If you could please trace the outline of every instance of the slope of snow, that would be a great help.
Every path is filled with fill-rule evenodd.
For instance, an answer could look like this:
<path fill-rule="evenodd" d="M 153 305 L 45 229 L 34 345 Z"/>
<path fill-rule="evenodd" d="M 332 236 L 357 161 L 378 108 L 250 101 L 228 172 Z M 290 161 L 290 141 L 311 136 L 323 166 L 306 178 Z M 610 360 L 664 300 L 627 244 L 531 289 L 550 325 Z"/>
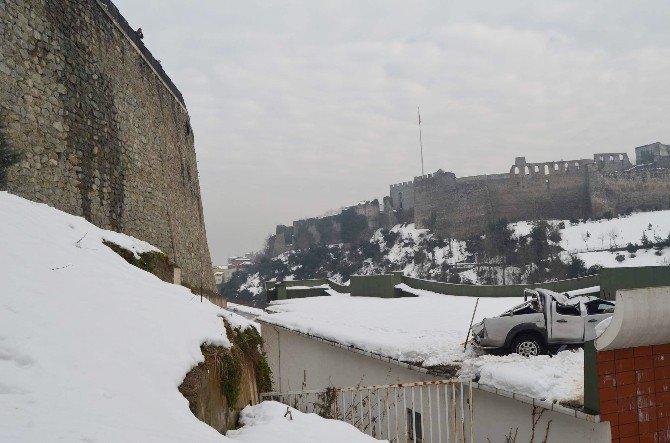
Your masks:
<path fill-rule="evenodd" d="M 222 316 L 235 327 L 245 328 L 256 324 L 194 296 L 186 288 L 166 283 L 128 263 L 101 242 L 105 238 L 137 253 L 156 249 L 151 245 L 128 236 L 100 229 L 81 218 L 0 191 L 0 268 L 3 272 L 0 301 L 0 440 L 10 442 L 79 441 L 140 442 L 213 442 L 234 441 L 195 418 L 178 388 L 187 372 L 203 359 L 199 345 L 206 343 L 230 347 L 223 324 Z M 247 425 L 233 439 L 263 443 L 271 441 L 371 441 L 368 437 L 349 425 L 294 411 L 295 422 L 287 424 L 280 421 L 286 407 L 277 403 L 263 404 L 245 409 L 243 419 Z"/>
<path fill-rule="evenodd" d="M 103 238 L 139 252 L 153 248 L 145 243 L 124 235 L 102 230 L 82 219 L 3 192 L 0 196 L 0 223 L 2 286 L 0 293 L 0 431 L 3 441 L 194 441 L 220 441 L 221 435 L 195 418 L 177 387 L 191 368 L 203 359 L 199 346 L 204 342 L 230 347 L 220 316 L 221 310 L 209 302 L 202 303 L 185 288 L 167 283 L 129 264 L 101 242 Z"/>
<path fill-rule="evenodd" d="M 350 424 L 335 420 L 326 420 L 315 414 L 306 414 L 280 403 L 272 401 L 266 401 L 259 405 L 246 407 L 241 413 L 240 421 L 244 426 L 237 430 L 230 430 L 227 435 L 237 441 L 273 443 L 309 443 L 318 442 L 322 443 L 363 442 L 376 442 L 380 441 L 362 433 Z M 286 416 L 287 408 L 291 411 L 291 418 Z"/>
<path fill-rule="evenodd" d="M 452 239 L 444 240 L 448 246 L 427 248 L 425 244 L 434 239 L 434 235 L 427 229 L 417 229 L 414 223 L 396 225 L 389 231 L 399 236 L 390 248 L 384 242 L 383 230 L 377 230 L 370 239 L 371 243 L 378 245 L 385 258 L 392 264 L 401 267 L 404 275 L 415 277 L 419 277 L 425 266 L 432 266 L 436 272 L 443 263 L 452 264 L 465 260 L 466 256 L 465 249 L 465 242 Z M 423 264 L 416 264 L 413 259 L 418 251 L 424 252 L 430 260 Z M 370 273 L 378 273 L 373 266 Z"/>
<path fill-rule="evenodd" d="M 628 243 L 640 244 L 643 234 L 652 242 L 655 238 L 666 239 L 670 233 L 670 210 L 660 210 L 662 211 L 640 212 L 612 219 L 592 220 L 572 224 L 567 220 L 549 220 L 550 224 L 557 225 L 563 221 L 565 228 L 559 230 L 562 238 L 560 244 L 564 250 L 572 252 L 600 250 L 621 247 L 625 247 Z M 522 221 L 509 224 L 516 236 L 524 236 L 529 234 L 533 226 L 532 222 Z"/>
<path fill-rule="evenodd" d="M 273 301 L 268 309 L 274 313 L 262 315 L 258 320 L 283 326 L 288 328 L 403 361 L 409 361 L 428 366 L 453 363 L 476 355 L 470 347 L 465 354 L 463 348 L 476 300 L 472 298 L 436 294 L 431 292 L 413 290 L 419 297 L 389 299 L 369 297 L 329 296 Z M 475 323 L 487 316 L 498 315 L 523 301 L 522 298 L 481 298 L 475 317 Z"/>
<path fill-rule="evenodd" d="M 582 252 L 575 254 L 584 261 L 586 268 L 596 264 L 605 267 L 627 267 L 650 266 L 657 266 L 670 265 L 670 248 L 664 248 L 658 252 L 656 249 L 639 249 L 633 254 L 623 251 L 612 252 L 607 251 Z M 624 261 L 618 261 L 616 256 L 624 256 Z"/>
<path fill-rule="evenodd" d="M 639 244 L 644 232 L 651 242 L 656 237 L 667 238 L 670 233 L 670 210 L 634 213 L 628 216 L 607 220 L 589 221 L 573 225 L 565 220 L 565 228 L 561 230 L 562 239 L 560 244 L 565 250 L 602 249 L 613 247 L 625 247 L 628 243 Z"/>

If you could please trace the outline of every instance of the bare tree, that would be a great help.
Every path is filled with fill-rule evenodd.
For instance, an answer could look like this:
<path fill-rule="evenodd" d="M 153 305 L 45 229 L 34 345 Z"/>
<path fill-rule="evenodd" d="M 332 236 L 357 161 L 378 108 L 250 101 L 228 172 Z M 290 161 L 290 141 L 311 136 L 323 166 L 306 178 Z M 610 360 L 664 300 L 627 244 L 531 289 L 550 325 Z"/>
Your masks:
<path fill-rule="evenodd" d="M 582 231 L 581 234 L 581 238 L 582 240 L 585 244 L 585 248 L 588 249 L 588 241 L 590 237 L 590 233 L 587 231 Z"/>
<path fill-rule="evenodd" d="M 620 235 L 619 231 L 613 228 L 608 233 L 608 234 L 610 241 L 610 247 L 615 248 L 617 247 L 617 243 L 616 241 L 617 239 Z"/>

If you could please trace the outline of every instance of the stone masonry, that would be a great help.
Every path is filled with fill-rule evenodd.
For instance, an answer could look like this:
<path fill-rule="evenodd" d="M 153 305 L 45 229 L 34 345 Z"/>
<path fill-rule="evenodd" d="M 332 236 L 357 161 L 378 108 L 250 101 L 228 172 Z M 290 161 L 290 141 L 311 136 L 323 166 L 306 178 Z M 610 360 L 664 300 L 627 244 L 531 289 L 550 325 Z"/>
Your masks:
<path fill-rule="evenodd" d="M 0 0 L 0 121 L 4 126 L 9 143 L 23 153 L 23 161 L 9 172 L 9 188 L 11 192 L 85 218 L 101 227 L 126 233 L 154 244 L 167 254 L 182 270 L 183 280 L 188 286 L 213 290 L 214 285 L 203 217 L 193 135 L 183 98 L 161 67 L 109 0 Z"/>

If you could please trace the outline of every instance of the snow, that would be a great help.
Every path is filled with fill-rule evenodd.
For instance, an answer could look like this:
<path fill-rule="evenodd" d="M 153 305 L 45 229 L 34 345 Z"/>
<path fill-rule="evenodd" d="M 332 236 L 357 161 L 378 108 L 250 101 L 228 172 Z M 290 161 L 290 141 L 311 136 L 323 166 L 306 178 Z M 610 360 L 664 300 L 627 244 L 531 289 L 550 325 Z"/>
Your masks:
<path fill-rule="evenodd" d="M 461 377 L 479 377 L 478 383 L 531 397 L 548 401 L 573 400 L 583 403 L 583 391 L 584 377 L 583 372 L 584 354 L 582 349 L 573 350 L 563 351 L 552 357 L 543 355 L 531 358 L 527 358 L 514 354 L 503 356 L 484 355 L 476 359 L 466 361 L 461 370 Z"/>
<path fill-rule="evenodd" d="M 601 336 L 605 331 L 611 323 L 613 316 L 610 316 L 597 324 L 595 327 L 596 338 Z"/>
<path fill-rule="evenodd" d="M 584 261 L 586 268 L 596 264 L 606 267 L 634 267 L 649 266 L 670 265 L 670 248 L 665 248 L 660 251 L 660 256 L 655 249 L 640 249 L 632 254 L 625 251 L 612 252 L 608 251 L 584 252 L 575 254 Z M 617 261 L 616 256 L 624 256 L 624 261 Z"/>
<path fill-rule="evenodd" d="M 405 298 L 341 297 L 317 297 L 274 301 L 259 321 L 273 324 L 394 359 L 428 367 L 439 365 L 460 365 L 458 376 L 462 379 L 478 379 L 479 383 L 549 401 L 583 401 L 583 351 L 564 351 L 553 357 L 545 356 L 526 358 L 516 355 L 502 356 L 482 355 L 481 351 L 469 345 L 465 352 L 463 348 L 476 300 L 475 298 L 437 294 L 429 291 L 414 289 L 403 283 L 395 287 L 418 296 Z M 473 322 L 502 313 L 524 301 L 521 297 L 498 298 L 481 297 Z"/>
<path fill-rule="evenodd" d="M 309 443 L 318 442 L 322 443 L 361 442 L 377 442 L 378 440 L 364 434 L 348 423 L 336 420 L 324 419 L 315 414 L 307 414 L 274 401 L 266 401 L 259 405 L 246 407 L 241 413 L 240 421 L 245 425 L 237 430 L 230 430 L 227 435 L 237 441 L 273 443 Z M 289 408 L 292 419 L 284 416 Z"/>
<path fill-rule="evenodd" d="M 227 309 L 231 311 L 236 312 L 252 315 L 256 317 L 262 315 L 266 312 L 262 309 L 251 307 L 244 305 L 227 302 Z"/>
<path fill-rule="evenodd" d="M 433 234 L 427 229 L 417 229 L 412 223 L 395 225 L 390 231 L 398 234 L 398 238 L 390 248 L 386 245 L 383 234 L 383 230 L 377 230 L 370 239 L 371 243 L 376 244 L 389 262 L 396 267 L 401 267 L 404 275 L 415 277 L 419 277 L 426 267 L 432 267 L 437 272 L 443 263 L 453 264 L 466 260 L 465 242 L 446 238 L 447 246 L 430 249 L 426 249 L 426 243 L 434 238 Z M 424 264 L 416 264 L 414 260 L 415 254 L 419 251 L 425 252 L 429 258 Z M 376 269 L 371 260 L 369 264 L 370 272 L 365 273 L 375 273 Z"/>
<path fill-rule="evenodd" d="M 230 347 L 221 316 L 234 327 L 246 328 L 255 324 L 192 295 L 187 288 L 166 283 L 146 272 L 132 266 L 101 242 L 104 238 L 136 253 L 158 250 L 149 244 L 125 235 L 100 229 L 85 220 L 0 191 L 0 237 L 2 241 L 0 256 L 3 289 L 0 293 L 0 431 L 2 441 L 20 442 L 67 441 L 159 442 L 298 441 L 372 441 L 350 425 L 294 411 L 292 423 L 282 421 L 286 406 L 267 402 L 244 409 L 243 420 L 247 425 L 230 439 L 195 418 L 178 388 L 187 372 L 204 359 L 199 346 L 204 343 Z"/>
<path fill-rule="evenodd" d="M 318 289 L 330 289 L 330 286 L 326 284 L 322 284 L 324 285 L 310 286 L 287 286 L 286 289 L 289 290 L 297 290 Z"/>
<path fill-rule="evenodd" d="M 593 287 L 589 287 L 565 292 L 569 297 L 573 297 L 581 295 L 594 294 L 599 292 L 600 290 L 600 286 L 591 286 Z"/>
<path fill-rule="evenodd" d="M 223 310 L 219 315 L 219 316 L 230 324 L 232 328 L 238 328 L 243 330 L 252 327 L 256 328 L 260 333 L 260 325 L 244 316 L 237 313 L 231 312 L 227 310 Z"/>
<path fill-rule="evenodd" d="M 264 290 L 262 281 L 261 281 L 259 273 L 254 273 L 256 274 L 251 275 L 247 278 L 246 282 L 241 285 L 239 289 L 241 291 L 246 290 L 252 293 L 253 296 L 256 297 L 263 293 L 263 289 Z"/>
<path fill-rule="evenodd" d="M 589 221 L 575 225 L 565 222 L 565 228 L 561 230 L 562 238 L 560 245 L 566 250 L 605 249 L 613 246 L 624 247 L 629 243 L 639 244 L 644 232 L 651 242 L 656 237 L 667 238 L 670 231 L 670 210 L 634 213 L 628 216 L 607 220 Z"/>
<path fill-rule="evenodd" d="M 319 337 L 402 361 L 408 361 L 427 366 L 432 366 L 451 363 L 476 356 L 471 347 L 464 353 L 462 345 L 466 338 L 476 299 L 472 298 L 437 294 L 427 291 L 413 290 L 419 297 L 388 299 L 384 298 L 340 296 L 327 296 L 273 301 L 268 310 L 273 312 L 260 316 L 258 320 Z M 495 316 L 522 302 L 523 298 L 481 298 L 475 317 L 475 323 L 487 316 Z"/>
<path fill-rule="evenodd" d="M 132 266 L 101 242 L 106 239 L 137 252 L 156 249 L 146 243 L 124 235 L 100 229 L 85 220 L 0 191 L 1 237 L 0 260 L 3 289 L 0 293 L 0 431 L 3 441 L 161 441 L 221 441 L 221 435 L 195 418 L 189 409 L 187 401 L 177 389 L 187 372 L 203 358 L 199 347 L 203 342 L 230 347 L 220 316 L 221 309 L 206 301 L 202 303 L 183 287 L 166 283 L 146 272 Z"/>

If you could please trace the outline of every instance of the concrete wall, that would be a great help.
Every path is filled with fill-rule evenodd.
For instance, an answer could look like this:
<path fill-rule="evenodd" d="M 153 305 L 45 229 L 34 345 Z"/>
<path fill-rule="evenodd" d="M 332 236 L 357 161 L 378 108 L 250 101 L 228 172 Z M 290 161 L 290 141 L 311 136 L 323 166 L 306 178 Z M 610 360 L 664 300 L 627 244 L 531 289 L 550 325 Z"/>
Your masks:
<path fill-rule="evenodd" d="M 330 387 L 364 386 L 435 380 L 439 377 L 412 370 L 387 361 L 370 357 L 276 327 L 262 323 L 261 332 L 264 339 L 268 362 L 273 372 L 275 390 L 279 391 L 319 389 Z M 515 399 L 478 389 L 473 389 L 475 442 L 494 442 L 505 441 L 505 435 L 518 428 L 517 442 L 530 442 L 535 427 L 535 441 L 544 441 L 549 443 L 578 442 L 610 442 L 611 438 L 608 423 L 594 423 L 555 411 L 543 409 Z M 437 422 L 436 408 L 433 404 L 433 420 Z M 549 431 L 545 440 L 545 431 L 550 420 Z M 465 401 L 469 402 L 467 389 L 464 393 Z M 446 409 L 441 398 L 441 412 Z M 542 413 L 534 427 L 532 422 Z M 426 427 L 428 421 L 427 417 L 423 419 Z M 426 398 L 423 405 L 427 409 Z"/>
<path fill-rule="evenodd" d="M 184 283 L 213 290 L 214 284 L 203 218 L 193 136 L 188 115 L 180 93 L 111 3 L 105 0 L 2 0 L 0 5 L 0 119 L 5 124 L 8 142 L 23 153 L 24 160 L 9 172 L 9 190 L 16 194 L 86 218 L 98 226 L 123 232 L 154 244 L 167 254 L 183 271 Z"/>

